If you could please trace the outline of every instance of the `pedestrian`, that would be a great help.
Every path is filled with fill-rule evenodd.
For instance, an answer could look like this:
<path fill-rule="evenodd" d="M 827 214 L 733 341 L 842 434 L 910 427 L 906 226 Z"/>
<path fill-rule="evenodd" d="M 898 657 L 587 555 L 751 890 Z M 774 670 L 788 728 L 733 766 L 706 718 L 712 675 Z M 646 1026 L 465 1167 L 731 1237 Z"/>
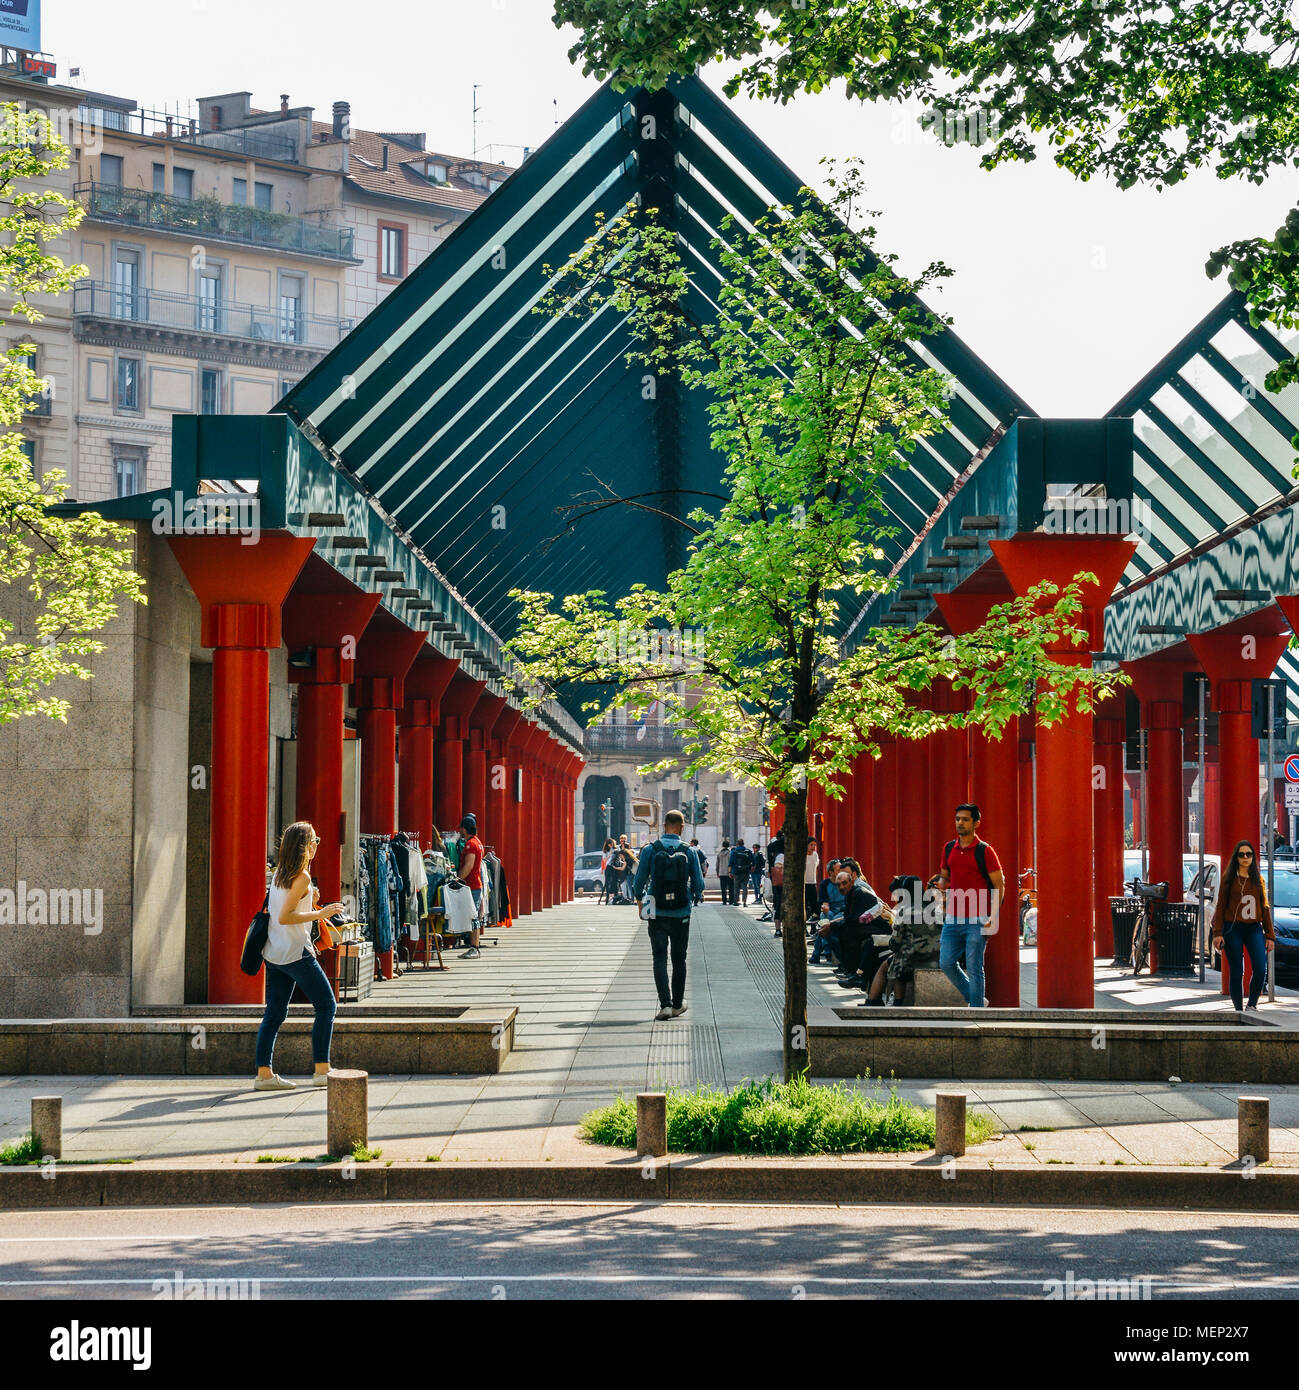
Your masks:
<path fill-rule="evenodd" d="M 731 852 L 730 864 L 732 881 L 732 904 L 736 906 L 736 895 L 739 899 L 738 905 L 747 907 L 750 883 L 751 859 L 743 840 L 738 842 Z"/>
<path fill-rule="evenodd" d="M 838 929 L 840 965 L 834 978 L 841 987 L 863 989 L 874 999 L 882 999 L 882 983 L 877 991 L 875 985 L 881 962 L 880 953 L 874 942 L 877 924 L 884 925 L 888 922 L 888 907 L 865 879 L 855 872 L 853 861 L 843 860 L 839 865 L 835 880 L 837 888 L 844 901 L 842 923 Z"/>
<path fill-rule="evenodd" d="M 694 850 L 699 862 L 701 873 L 705 881 L 709 867 L 709 861 L 701 848 L 697 838 L 692 838 L 690 842 L 690 848 Z M 704 896 L 704 888 L 702 884 L 694 901 L 698 904 L 702 904 Z"/>
<path fill-rule="evenodd" d="M 633 896 L 641 906 L 642 915 L 653 913 L 647 919 L 652 954 L 654 979 L 660 1008 L 654 1018 L 660 1022 L 685 1013 L 686 961 L 692 903 L 703 900 L 704 877 L 699 855 L 681 840 L 685 818 L 679 810 L 669 810 L 664 817 L 664 834 L 643 851 L 633 887 Z M 669 988 L 668 965 L 669 949 L 671 954 L 671 980 Z"/>
<path fill-rule="evenodd" d="M 805 921 L 812 921 L 818 915 L 818 891 L 820 879 L 820 864 L 819 847 L 814 839 L 808 841 L 805 864 L 804 881 L 805 907 Z"/>
<path fill-rule="evenodd" d="M 940 966 L 970 1007 L 979 1008 L 985 1005 L 984 955 L 987 937 L 997 932 L 999 906 L 1004 892 L 1004 876 L 995 850 L 976 833 L 981 819 L 977 804 L 964 803 L 955 810 L 956 837 L 944 846 L 937 883 L 944 896 L 944 921 L 940 942 Z M 964 970 L 957 961 L 964 954 Z"/>
<path fill-rule="evenodd" d="M 1235 846 L 1230 867 L 1224 867 L 1225 886 L 1219 894 L 1213 915 L 1212 930 L 1214 945 L 1228 962 L 1230 995 L 1236 1012 L 1243 1012 L 1243 957 L 1248 953 L 1252 970 L 1247 1008 L 1256 1011 L 1262 988 L 1266 982 L 1268 965 L 1267 953 L 1274 949 L 1275 939 L 1272 915 L 1254 846 L 1243 839 Z"/>
<path fill-rule="evenodd" d="M 819 964 L 823 955 L 835 957 L 840 955 L 839 943 L 836 928 L 842 921 L 844 898 L 835 881 L 840 864 L 839 860 L 833 859 L 827 862 L 827 878 L 822 881 L 818 890 L 819 914 L 813 948 L 809 963 L 813 965 Z"/>
<path fill-rule="evenodd" d="M 336 1005 L 333 989 L 319 963 L 312 941 L 312 927 L 344 909 L 340 901 L 314 907 L 310 865 L 321 842 L 310 822 L 298 821 L 288 826 L 282 834 L 268 894 L 269 932 L 262 954 L 265 965 L 265 1009 L 256 1040 L 256 1076 L 253 1090 L 294 1090 L 296 1085 L 273 1072 L 273 1052 L 278 1032 L 285 1019 L 295 985 L 300 986 L 315 1011 L 312 1031 L 313 1085 L 325 1086 L 330 1067 L 330 1050 Z"/>
<path fill-rule="evenodd" d="M 785 842 L 782 827 L 768 844 L 766 851 L 769 878 L 772 886 L 772 912 L 775 925 L 774 936 L 778 938 L 782 936 L 782 920 Z"/>
<path fill-rule="evenodd" d="M 756 839 L 750 853 L 750 886 L 754 896 L 755 905 L 766 907 L 763 891 L 763 880 L 765 867 L 763 854 L 758 841 Z M 771 917 L 769 912 L 765 911 L 758 921 L 770 921 Z"/>
<path fill-rule="evenodd" d="M 462 820 L 460 827 L 463 837 L 458 876 L 470 890 L 474 906 L 474 924 L 470 932 L 470 944 L 467 950 L 461 952 L 461 958 L 476 958 L 480 956 L 479 942 L 482 908 L 482 869 L 485 851 L 482 841 L 478 838 L 476 817 L 470 812 Z"/>
<path fill-rule="evenodd" d="M 601 857 L 601 887 L 597 903 L 605 903 L 611 899 L 610 871 L 609 866 L 615 843 L 611 837 L 607 837 L 602 848 Z"/>
<path fill-rule="evenodd" d="M 734 882 L 731 865 L 732 853 L 729 840 L 723 838 L 719 852 L 717 862 L 721 899 L 722 905 L 734 905 Z"/>

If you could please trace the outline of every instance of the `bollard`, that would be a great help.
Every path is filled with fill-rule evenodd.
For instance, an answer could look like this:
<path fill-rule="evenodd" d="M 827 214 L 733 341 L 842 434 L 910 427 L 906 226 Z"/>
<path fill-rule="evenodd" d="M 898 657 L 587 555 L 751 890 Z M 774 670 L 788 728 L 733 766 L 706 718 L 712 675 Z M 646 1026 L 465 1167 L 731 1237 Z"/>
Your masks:
<path fill-rule="evenodd" d="M 32 1097 L 31 1106 L 31 1129 L 33 1137 L 40 1149 L 42 1156 L 57 1158 L 62 1158 L 62 1123 L 61 1114 L 62 1098 L 58 1096 Z"/>
<path fill-rule="evenodd" d="M 666 1111 L 666 1094 L 661 1093 L 642 1093 L 637 1095 L 637 1155 L 658 1157 L 667 1156 Z"/>
<path fill-rule="evenodd" d="M 1240 1160 L 1251 1159 L 1257 1164 L 1269 1161 L 1270 1146 L 1269 1100 L 1265 1097 L 1252 1097 L 1240 1096 L 1238 1100 L 1238 1156 Z"/>
<path fill-rule="evenodd" d="M 935 1154 L 940 1157 L 959 1157 L 964 1155 L 966 1150 L 966 1096 L 961 1093 L 936 1093 L 936 1127 Z"/>
<path fill-rule="evenodd" d="M 331 1157 L 350 1156 L 356 1143 L 368 1144 L 368 1073 L 360 1070 L 334 1070 L 329 1073 L 327 1084 L 327 1152 Z"/>

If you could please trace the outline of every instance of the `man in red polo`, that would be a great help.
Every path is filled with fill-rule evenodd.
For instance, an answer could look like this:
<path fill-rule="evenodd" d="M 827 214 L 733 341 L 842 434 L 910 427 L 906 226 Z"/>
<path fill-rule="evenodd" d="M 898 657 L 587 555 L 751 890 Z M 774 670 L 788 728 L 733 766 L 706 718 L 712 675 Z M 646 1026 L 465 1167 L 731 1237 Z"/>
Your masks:
<path fill-rule="evenodd" d="M 994 849 L 978 837 L 977 828 L 981 818 L 978 805 L 966 802 L 955 809 L 956 838 L 945 845 L 937 883 L 944 893 L 945 916 L 940 941 L 940 967 L 972 1008 L 985 1006 L 984 967 L 985 938 L 996 933 L 999 906 L 1004 889 L 1004 875 Z M 964 953 L 965 969 L 957 963 Z"/>

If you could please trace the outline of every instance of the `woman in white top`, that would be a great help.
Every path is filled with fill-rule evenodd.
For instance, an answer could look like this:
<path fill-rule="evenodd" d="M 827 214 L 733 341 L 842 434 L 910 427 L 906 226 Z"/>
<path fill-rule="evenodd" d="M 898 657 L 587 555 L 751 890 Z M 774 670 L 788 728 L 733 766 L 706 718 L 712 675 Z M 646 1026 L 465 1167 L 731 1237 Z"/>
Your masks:
<path fill-rule="evenodd" d="M 809 839 L 807 848 L 805 866 L 805 897 L 806 917 L 809 921 L 818 915 L 818 897 L 820 861 L 817 842 Z"/>
<path fill-rule="evenodd" d="M 311 939 L 311 925 L 342 910 L 341 902 L 316 907 L 309 868 L 320 841 L 311 824 L 302 820 L 289 825 L 281 837 L 277 861 L 268 892 L 269 930 L 263 953 L 266 969 L 265 1012 L 257 1037 L 255 1090 L 293 1090 L 295 1084 L 276 1075 L 272 1068 L 273 1048 L 295 986 L 299 984 L 316 1011 L 311 1037 L 315 1069 L 313 1085 L 325 1086 L 330 1068 L 329 1056 L 336 1005 L 332 987 L 320 966 Z"/>

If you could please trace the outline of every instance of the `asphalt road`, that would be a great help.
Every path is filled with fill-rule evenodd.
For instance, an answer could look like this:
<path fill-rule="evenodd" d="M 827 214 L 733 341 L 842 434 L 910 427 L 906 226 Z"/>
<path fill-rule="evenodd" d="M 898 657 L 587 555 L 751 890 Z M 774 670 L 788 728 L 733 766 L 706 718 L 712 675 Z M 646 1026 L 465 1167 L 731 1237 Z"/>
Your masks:
<path fill-rule="evenodd" d="M 348 1204 L 339 1205 L 55 1211 L 0 1214 L 0 1297 L 7 1299 L 154 1299 L 195 1280 L 244 1280 L 243 1295 L 272 1299 L 457 1297 L 468 1299 L 792 1299 L 843 1298 L 1039 1300 L 1087 1280 L 1150 1280 L 1134 1297 L 1221 1300 L 1292 1299 L 1299 1295 L 1299 1271 L 1294 1256 L 1299 1217 L 1130 1211 L 660 1204 Z"/>

